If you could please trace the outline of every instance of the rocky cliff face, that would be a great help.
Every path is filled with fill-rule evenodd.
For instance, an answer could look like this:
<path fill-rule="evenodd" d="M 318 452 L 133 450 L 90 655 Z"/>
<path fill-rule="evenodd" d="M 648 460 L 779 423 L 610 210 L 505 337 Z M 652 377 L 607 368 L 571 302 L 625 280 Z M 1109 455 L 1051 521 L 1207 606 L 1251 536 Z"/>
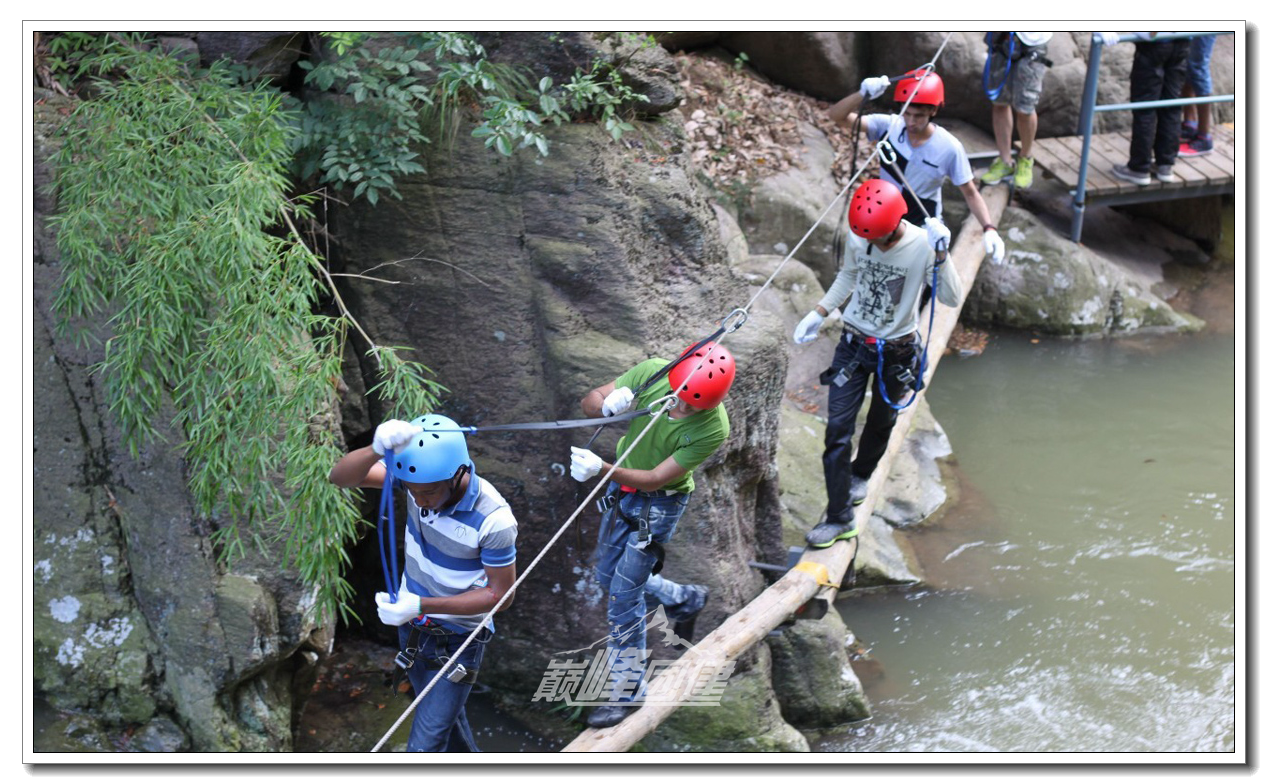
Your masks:
<path fill-rule="evenodd" d="M 70 108 L 54 96 L 46 96 L 36 110 L 33 381 L 34 658 L 36 686 L 56 708 L 89 708 L 108 725 L 129 728 L 128 738 L 164 737 L 158 749 L 275 751 L 289 749 L 295 712 L 315 677 L 319 654 L 329 649 L 331 630 L 316 628 L 311 617 L 312 597 L 267 554 L 255 554 L 227 573 L 219 567 L 210 539 L 216 523 L 196 515 L 186 489 L 183 463 L 170 445 L 181 441 L 178 434 L 165 430 L 167 443 L 148 446 L 134 457 L 121 445 L 118 428 L 100 393 L 101 379 L 89 370 L 102 357 L 99 341 L 85 349 L 57 332 L 50 303 L 59 273 L 59 257 L 46 218 L 56 210 L 55 194 L 44 190 L 52 180 L 46 164 L 50 132 Z M 91 334 L 105 335 L 103 322 L 86 325 Z"/>
<path fill-rule="evenodd" d="M 747 284 L 728 266 L 712 208 L 692 180 L 681 150 L 681 121 L 673 116 L 658 123 L 642 123 L 628 145 L 616 145 L 595 125 L 570 126 L 554 131 L 549 158 L 495 159 L 462 133 L 448 160 L 435 163 L 428 175 L 401 183 L 402 201 L 374 208 L 352 205 L 334 221 L 342 249 L 335 260 L 342 273 L 392 278 L 393 285 L 346 277 L 348 300 L 376 341 L 412 345 L 448 388 L 440 410 L 467 425 L 579 417 L 578 399 L 646 357 L 675 355 L 749 298 Z M 779 515 L 774 461 L 785 361 L 784 337 L 755 318 L 724 340 L 737 356 L 737 381 L 727 402 L 732 425 L 731 439 L 696 473 L 698 488 L 670 548 L 664 575 L 678 581 L 708 583 L 715 591 L 698 629 L 708 630 L 765 586 L 747 562 L 779 548 Z M 595 583 L 588 563 L 599 517 L 590 507 L 546 556 L 506 613 L 484 668 L 498 685 L 519 691 L 535 689 L 552 651 L 582 647 L 605 635 L 605 597 Z M 566 473 L 570 445 L 586 443 L 591 430 L 475 435 L 467 439 L 479 472 L 506 495 L 520 522 L 519 566 L 521 573 L 577 505 L 577 484 Z M 365 441 L 384 414 L 377 402 L 360 403 L 364 380 L 353 378 L 345 425 L 350 444 Z M 611 460 L 619 428 L 611 428 L 596 441 L 598 453 Z"/>

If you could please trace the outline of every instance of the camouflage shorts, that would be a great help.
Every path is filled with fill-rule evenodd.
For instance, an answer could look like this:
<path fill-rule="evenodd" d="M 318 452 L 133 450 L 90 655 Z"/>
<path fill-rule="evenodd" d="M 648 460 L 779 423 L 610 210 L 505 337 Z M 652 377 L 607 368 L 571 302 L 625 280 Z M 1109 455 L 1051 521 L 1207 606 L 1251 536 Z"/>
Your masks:
<path fill-rule="evenodd" d="M 1015 110 L 1024 114 L 1034 114 L 1041 92 L 1043 78 L 1048 66 L 1036 59 L 1032 59 L 1031 53 L 1040 58 L 1046 57 L 1046 46 L 1026 49 L 1027 54 L 1012 62 L 1005 82 L 998 97 L 993 102 L 998 105 L 1011 105 Z M 995 53 L 991 59 L 990 85 L 997 85 L 1003 79 L 1008 62 L 1007 58 Z"/>

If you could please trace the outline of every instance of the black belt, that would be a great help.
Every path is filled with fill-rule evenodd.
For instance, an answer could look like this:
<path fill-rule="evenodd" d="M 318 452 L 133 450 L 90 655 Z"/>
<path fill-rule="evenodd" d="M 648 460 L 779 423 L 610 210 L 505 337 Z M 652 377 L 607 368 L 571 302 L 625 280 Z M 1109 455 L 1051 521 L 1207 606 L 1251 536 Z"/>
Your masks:
<path fill-rule="evenodd" d="M 416 663 L 422 633 L 432 636 L 446 636 L 459 633 L 450 630 L 429 619 L 422 626 L 412 623 L 406 644 L 395 656 L 394 662 L 397 666 L 393 674 L 391 689 L 396 693 L 400 693 L 400 686 L 406 679 L 407 670 Z M 468 670 L 460 663 L 446 672 L 446 679 L 462 685 L 475 684 L 479 670 Z M 425 668 L 439 670 L 449 661 L 448 657 L 433 657 L 421 660 Z"/>
<path fill-rule="evenodd" d="M 853 327 L 845 321 L 842 321 L 844 331 L 860 338 L 867 344 L 876 344 L 879 339 L 873 336 L 868 335 Z M 914 331 L 903 336 L 895 338 L 884 339 L 884 343 L 898 345 L 907 345 L 915 342 L 918 334 Z"/>

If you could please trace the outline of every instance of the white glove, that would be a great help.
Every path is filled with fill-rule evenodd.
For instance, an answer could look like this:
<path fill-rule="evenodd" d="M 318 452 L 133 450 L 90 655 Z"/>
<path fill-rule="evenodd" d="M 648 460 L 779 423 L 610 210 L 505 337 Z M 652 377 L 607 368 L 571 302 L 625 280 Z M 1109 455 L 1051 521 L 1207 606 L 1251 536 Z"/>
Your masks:
<path fill-rule="evenodd" d="M 598 456 L 589 450 L 571 446 L 571 475 L 577 482 L 585 482 L 597 475 L 602 469 L 603 462 Z"/>
<path fill-rule="evenodd" d="M 860 85 L 859 92 L 867 99 L 874 99 L 883 94 L 888 87 L 890 83 L 887 76 L 881 76 L 865 78 Z"/>
<path fill-rule="evenodd" d="M 373 451 L 382 457 L 389 448 L 394 451 L 406 445 L 419 433 L 423 432 L 423 428 L 400 420 L 389 420 L 382 423 L 376 428 L 372 444 Z"/>
<path fill-rule="evenodd" d="M 375 594 L 378 616 L 382 623 L 392 626 L 400 626 L 421 615 L 420 608 L 421 597 L 403 589 L 398 592 L 397 602 L 392 602 L 388 593 L 384 592 L 379 592 Z"/>
<path fill-rule="evenodd" d="M 796 344 L 803 344 L 811 342 L 817 338 L 818 334 L 818 330 L 824 321 L 824 317 L 819 315 L 818 310 L 812 310 L 802 319 L 794 330 L 793 339 Z"/>
<path fill-rule="evenodd" d="M 1105 47 L 1106 46 L 1114 46 L 1120 42 L 1120 35 L 1116 32 L 1098 32 L 1097 35 L 1099 35 Z"/>
<path fill-rule="evenodd" d="M 620 387 L 605 397 L 602 406 L 602 414 L 605 416 L 614 416 L 625 412 L 630 406 L 634 398 L 632 390 L 627 387 Z"/>
<path fill-rule="evenodd" d="M 1000 264 L 1004 261 L 1005 250 L 1004 243 L 995 229 L 988 229 L 983 234 L 983 242 L 984 248 L 994 264 Z"/>
<path fill-rule="evenodd" d="M 945 252 L 949 250 L 949 247 L 951 235 L 950 231 L 940 219 L 934 217 L 930 217 L 925 220 L 924 227 L 927 240 L 930 247 L 936 252 Z"/>

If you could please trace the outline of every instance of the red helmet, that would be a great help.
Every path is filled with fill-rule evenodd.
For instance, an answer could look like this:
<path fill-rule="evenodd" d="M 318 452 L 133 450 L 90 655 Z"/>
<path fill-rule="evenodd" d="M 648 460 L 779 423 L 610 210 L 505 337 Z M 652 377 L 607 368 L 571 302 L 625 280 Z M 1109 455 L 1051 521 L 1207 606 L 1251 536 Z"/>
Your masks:
<path fill-rule="evenodd" d="M 681 400 L 698 409 L 711 409 L 717 407 L 727 394 L 735 378 L 735 362 L 730 350 L 707 341 L 691 350 L 691 356 L 679 362 L 668 374 L 670 386 Z M 688 386 L 678 391 L 686 379 Z"/>
<path fill-rule="evenodd" d="M 909 102 L 913 104 L 940 106 L 944 105 L 944 86 L 940 77 L 935 73 L 926 69 L 919 69 L 909 72 L 897 81 L 895 85 L 895 101 L 901 104 L 907 103 L 908 98 L 914 93 L 915 97 Z M 920 76 L 925 73 L 924 80 L 920 82 Z"/>
<path fill-rule="evenodd" d="M 866 180 L 855 192 L 848 208 L 849 227 L 857 236 L 870 240 L 878 240 L 890 234 L 896 229 L 907 210 L 907 206 L 898 187 L 892 183 L 879 179 Z"/>

